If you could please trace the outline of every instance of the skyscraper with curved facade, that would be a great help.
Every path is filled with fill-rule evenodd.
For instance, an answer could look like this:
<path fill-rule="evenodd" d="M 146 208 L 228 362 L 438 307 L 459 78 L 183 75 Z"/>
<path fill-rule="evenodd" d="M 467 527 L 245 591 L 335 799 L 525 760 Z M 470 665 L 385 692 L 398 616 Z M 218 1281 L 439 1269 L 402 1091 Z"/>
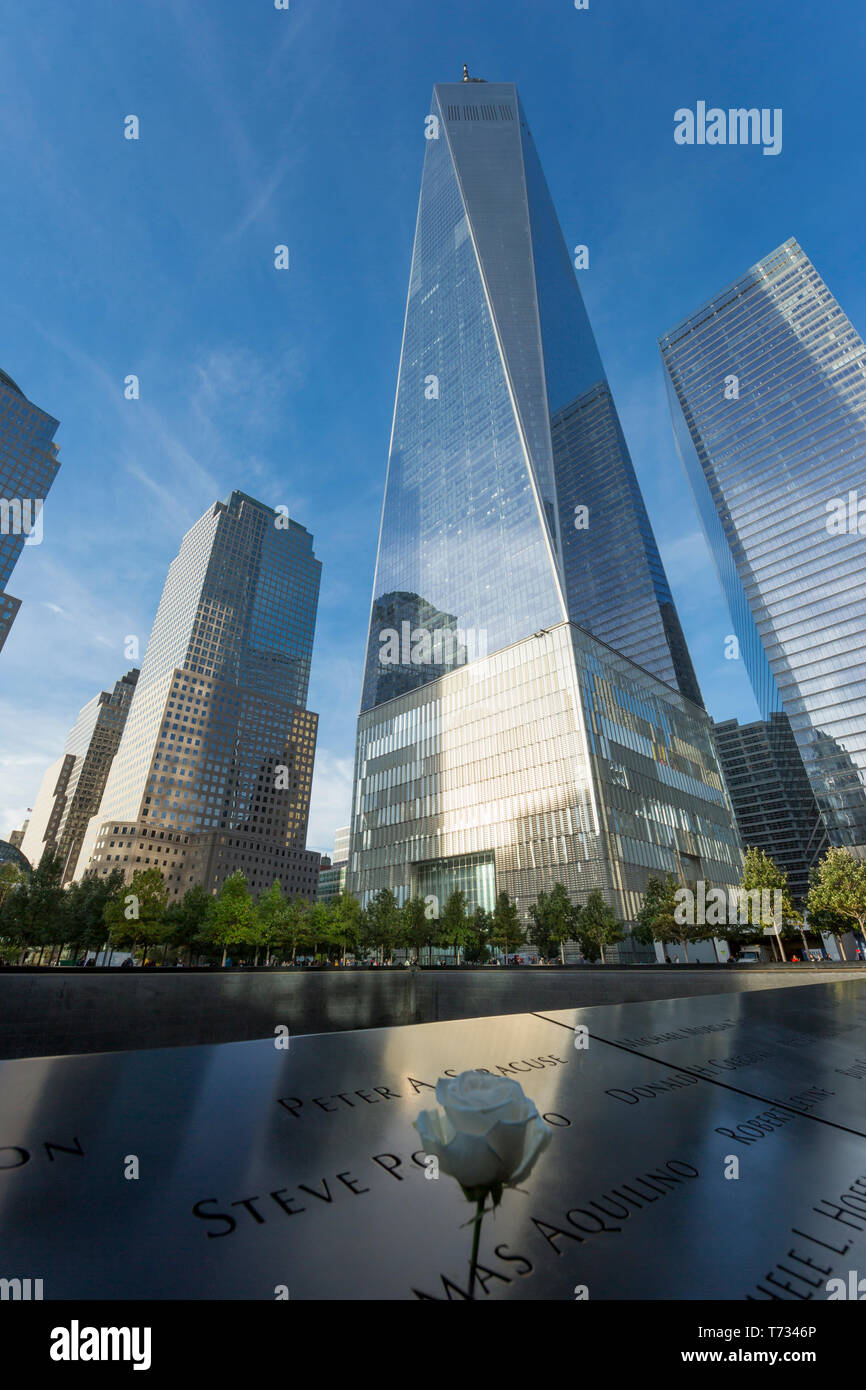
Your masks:
<path fill-rule="evenodd" d="M 490 906 L 494 892 L 505 888 L 524 906 L 559 877 L 575 894 L 599 886 L 627 919 L 632 916 L 648 871 L 708 869 L 719 883 L 734 876 L 738 849 L 700 693 L 612 397 L 522 106 L 514 85 L 467 79 L 436 86 L 424 130 L 426 144 L 373 593 L 356 756 L 349 884 L 364 898 L 385 885 L 401 896 L 463 887 L 470 901 Z"/>

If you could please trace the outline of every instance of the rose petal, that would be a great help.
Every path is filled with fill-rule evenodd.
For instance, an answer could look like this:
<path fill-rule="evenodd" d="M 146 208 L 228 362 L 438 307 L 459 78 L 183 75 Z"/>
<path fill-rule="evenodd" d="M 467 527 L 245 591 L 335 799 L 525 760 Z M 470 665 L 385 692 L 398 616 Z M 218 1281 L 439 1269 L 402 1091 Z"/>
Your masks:
<path fill-rule="evenodd" d="M 436 1096 L 457 1131 L 477 1135 L 484 1135 L 499 1121 L 525 1119 L 535 1109 L 526 1110 L 527 1100 L 518 1082 L 505 1078 L 499 1078 L 476 1072 L 466 1072 L 455 1078 L 442 1078 L 437 1082 Z"/>
<path fill-rule="evenodd" d="M 483 1138 L 458 1133 L 452 1141 L 438 1152 L 440 1170 L 454 1177 L 463 1187 L 486 1187 L 505 1182 L 507 1177 L 500 1159 Z"/>
<path fill-rule="evenodd" d="M 532 1113 L 527 1119 L 516 1122 L 500 1122 L 487 1132 L 484 1137 L 486 1142 L 499 1156 L 506 1171 L 509 1176 L 520 1168 L 524 1161 L 532 1120 L 539 1117 L 533 1105 Z"/>
<path fill-rule="evenodd" d="M 523 1161 L 520 1167 L 508 1179 L 509 1185 L 516 1186 L 531 1172 L 539 1156 L 550 1142 L 552 1135 L 552 1129 L 539 1116 L 531 1121 L 525 1132 L 525 1145 Z"/>

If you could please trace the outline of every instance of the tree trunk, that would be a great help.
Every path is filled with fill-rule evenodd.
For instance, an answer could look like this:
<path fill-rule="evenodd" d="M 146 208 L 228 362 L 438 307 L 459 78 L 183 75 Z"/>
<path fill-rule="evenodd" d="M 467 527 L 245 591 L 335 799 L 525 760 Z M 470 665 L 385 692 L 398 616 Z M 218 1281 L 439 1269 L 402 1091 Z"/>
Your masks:
<path fill-rule="evenodd" d="M 600 953 L 601 957 L 601 962 L 604 966 L 606 963 L 605 959 L 604 946 L 603 942 L 599 942 Z"/>
<path fill-rule="evenodd" d="M 690 963 L 689 959 L 687 942 L 684 937 L 681 941 L 684 952 L 685 963 Z"/>
<path fill-rule="evenodd" d="M 565 966 L 565 941 L 563 937 L 560 942 L 560 954 L 561 964 Z"/>
<path fill-rule="evenodd" d="M 223 968 L 225 965 L 227 954 L 227 946 L 223 946 L 221 965 Z"/>
<path fill-rule="evenodd" d="M 837 943 L 841 958 L 843 960 L 847 961 L 847 957 L 845 953 L 842 935 L 838 934 L 836 938 Z"/>

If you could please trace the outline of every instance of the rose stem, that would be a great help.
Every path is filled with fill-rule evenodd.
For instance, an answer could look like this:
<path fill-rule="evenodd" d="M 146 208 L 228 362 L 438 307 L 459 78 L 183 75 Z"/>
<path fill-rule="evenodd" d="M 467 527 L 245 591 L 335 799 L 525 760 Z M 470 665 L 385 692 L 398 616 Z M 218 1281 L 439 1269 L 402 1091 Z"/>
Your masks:
<path fill-rule="evenodd" d="M 477 1200 L 476 1215 L 474 1219 L 474 1230 L 470 1270 L 469 1295 L 470 1299 L 474 1298 L 474 1289 L 477 1267 L 481 1225 L 483 1217 L 484 1196 Z"/>

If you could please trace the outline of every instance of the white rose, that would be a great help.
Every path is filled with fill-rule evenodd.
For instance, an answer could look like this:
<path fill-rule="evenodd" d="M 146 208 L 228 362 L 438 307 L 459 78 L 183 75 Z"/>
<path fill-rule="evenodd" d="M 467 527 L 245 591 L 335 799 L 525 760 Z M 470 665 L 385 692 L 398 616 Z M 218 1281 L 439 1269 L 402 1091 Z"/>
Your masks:
<path fill-rule="evenodd" d="M 454 1177 L 468 1193 L 482 1189 L 493 1189 L 496 1203 L 504 1185 L 515 1186 L 529 1174 L 539 1155 L 549 1142 L 552 1131 L 539 1115 L 535 1104 L 525 1095 L 518 1081 L 467 1070 L 456 1078 L 440 1078 L 436 1087 L 436 1098 L 444 1110 L 422 1111 L 415 1124 L 427 1154 L 437 1156 L 440 1170 Z"/>

